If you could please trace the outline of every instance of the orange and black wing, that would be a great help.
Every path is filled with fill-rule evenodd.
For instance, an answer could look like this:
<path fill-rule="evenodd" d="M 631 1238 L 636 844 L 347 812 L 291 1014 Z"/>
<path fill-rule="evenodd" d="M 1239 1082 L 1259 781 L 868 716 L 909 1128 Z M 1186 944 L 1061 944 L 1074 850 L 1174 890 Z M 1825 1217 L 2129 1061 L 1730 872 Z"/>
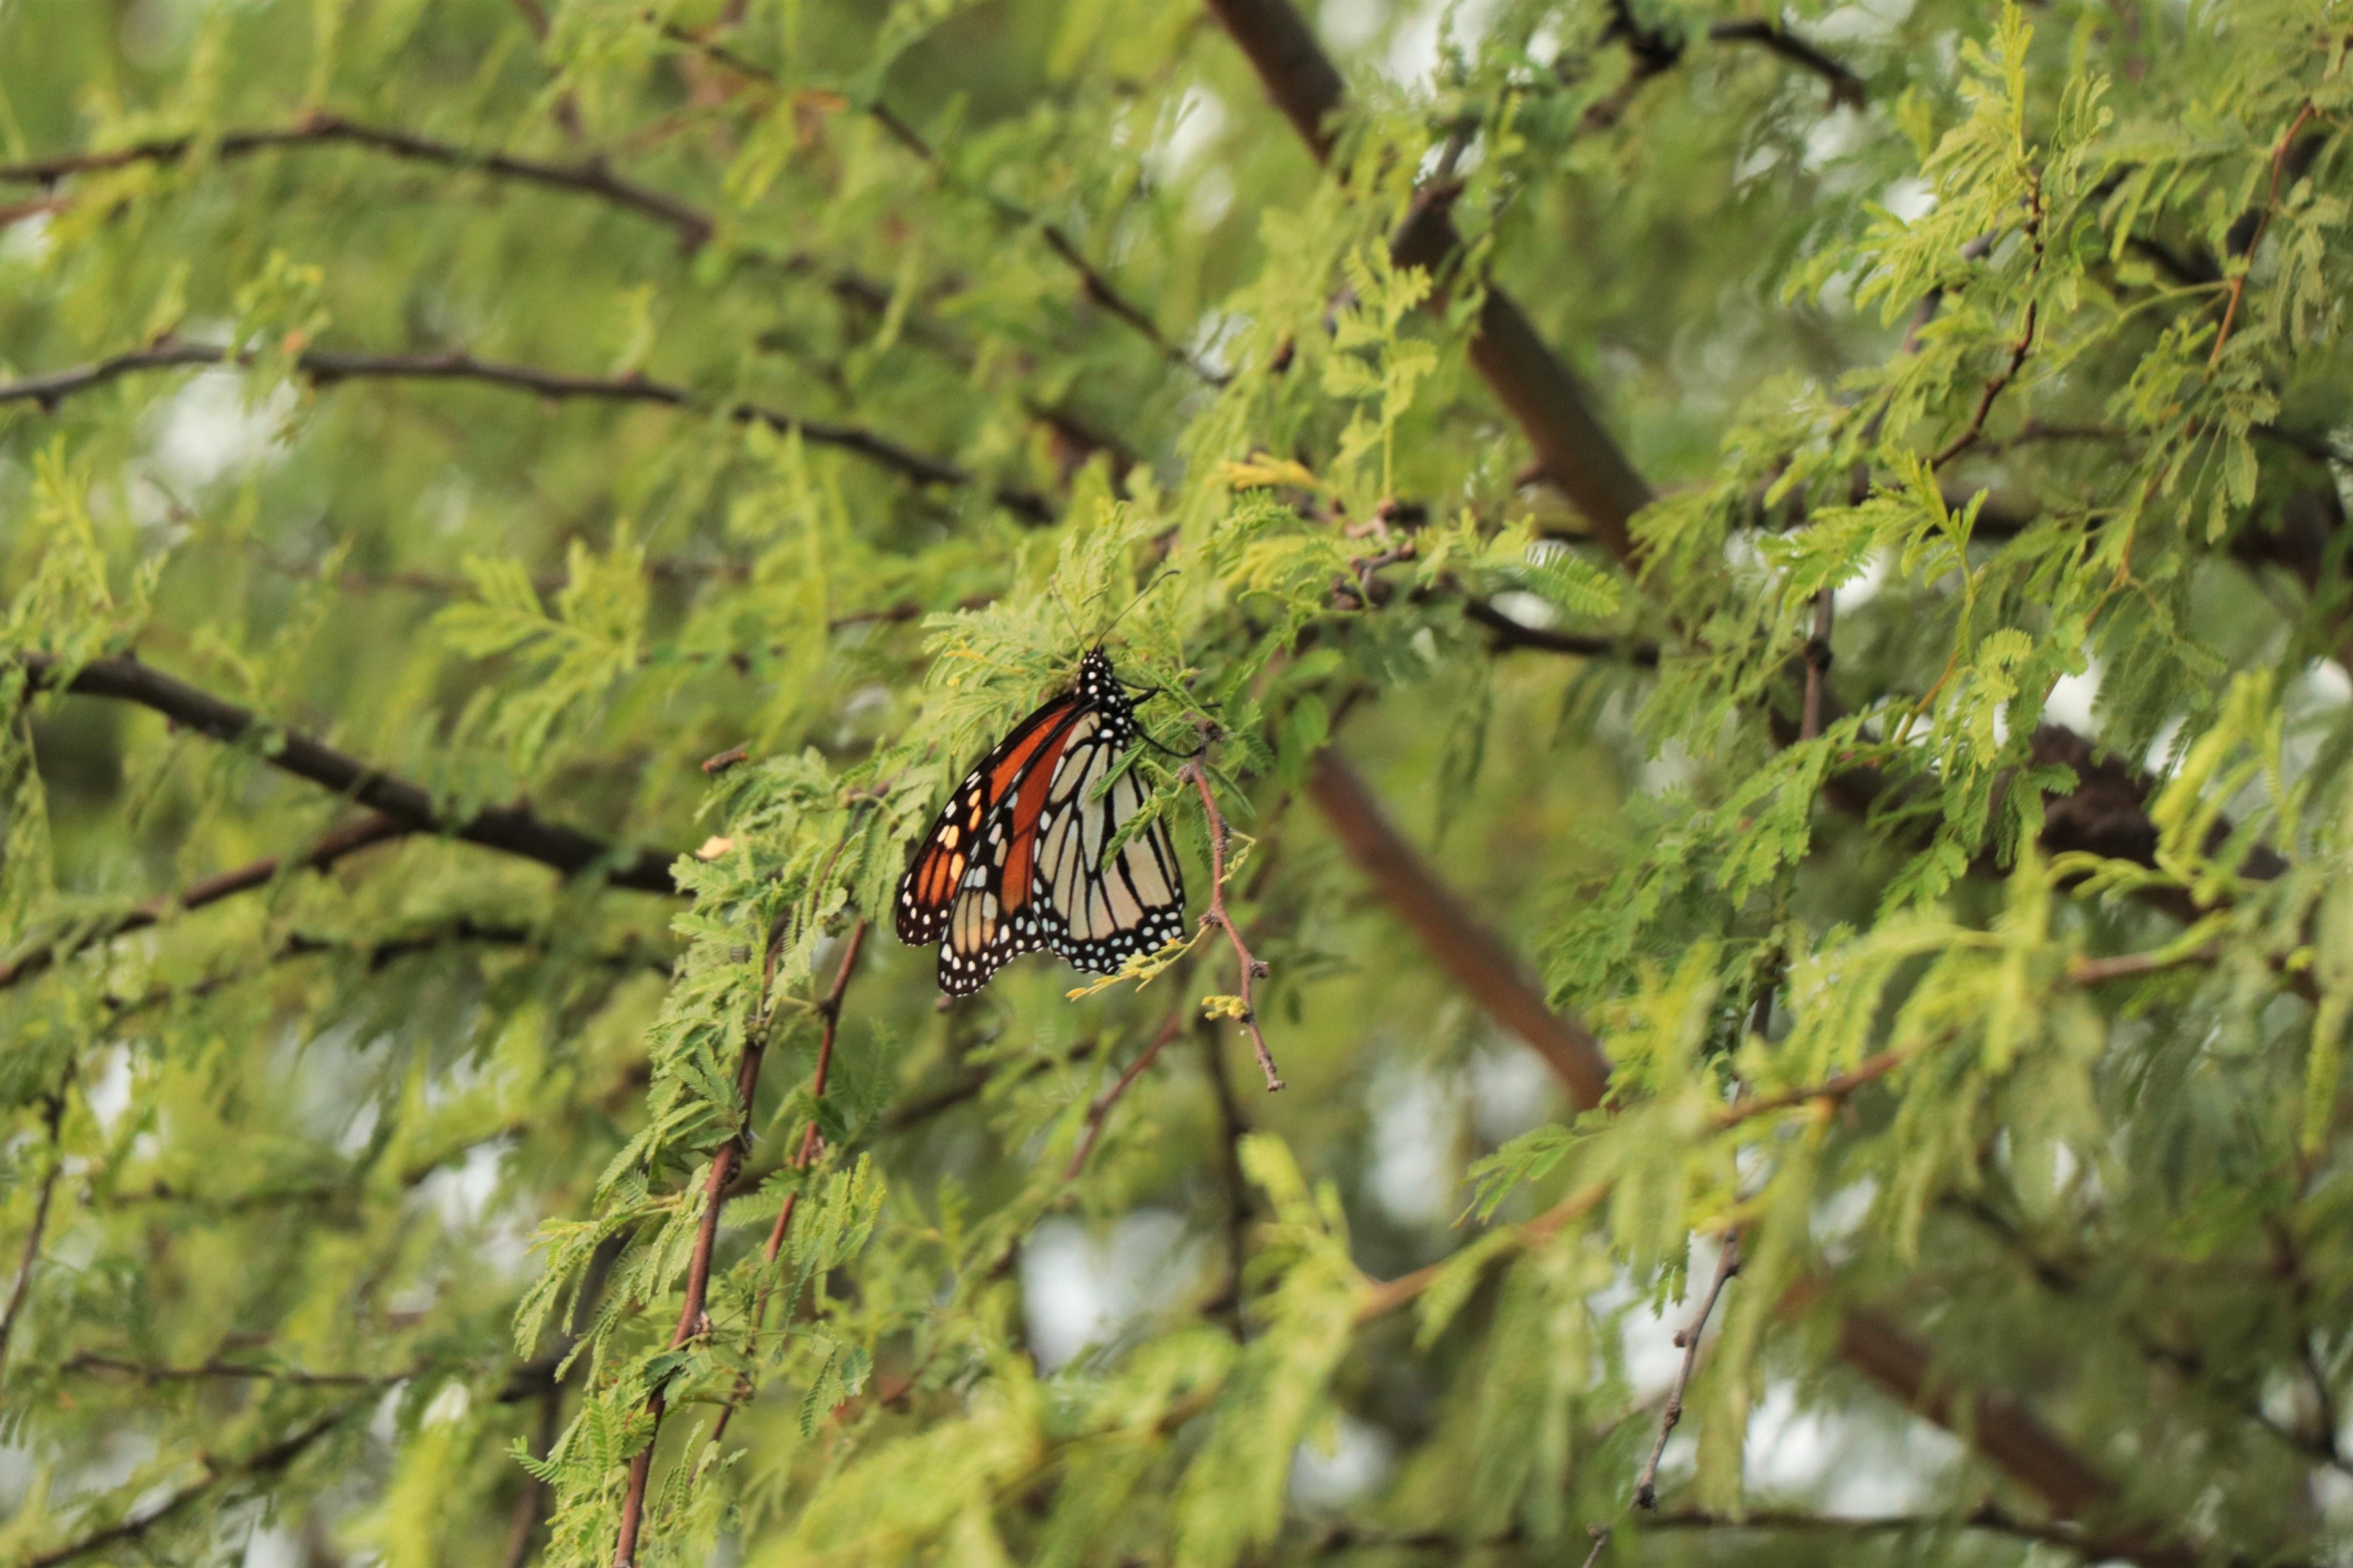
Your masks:
<path fill-rule="evenodd" d="M 1051 945 L 1052 936 L 1029 906 L 1036 820 L 1057 762 L 1087 706 L 1067 693 L 1034 711 L 962 782 L 919 848 L 900 887 L 894 923 L 901 938 L 913 945 L 943 941 L 940 973 L 943 988 L 957 995 L 978 988 L 997 967 L 1018 952 Z"/>

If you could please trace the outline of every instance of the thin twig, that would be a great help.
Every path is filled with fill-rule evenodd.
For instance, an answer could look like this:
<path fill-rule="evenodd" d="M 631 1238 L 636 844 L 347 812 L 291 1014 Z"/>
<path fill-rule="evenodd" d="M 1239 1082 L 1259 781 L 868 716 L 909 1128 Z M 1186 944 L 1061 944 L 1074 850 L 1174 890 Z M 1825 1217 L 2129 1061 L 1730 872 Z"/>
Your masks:
<path fill-rule="evenodd" d="M 914 483 L 955 489 L 975 484 L 975 476 L 955 464 L 920 454 L 861 426 L 808 419 L 785 410 L 743 402 L 710 405 L 685 387 L 634 374 L 615 377 L 580 376 L 529 365 L 483 359 L 463 351 L 405 354 L 370 354 L 304 350 L 289 360 L 290 369 L 322 387 L 348 380 L 408 380 L 460 382 L 528 393 L 545 400 L 575 400 L 654 405 L 796 434 L 808 443 L 848 451 Z M 251 364 L 259 357 L 254 351 L 222 345 L 171 340 L 58 372 L 0 384 L 0 404 L 31 401 L 49 412 L 64 398 L 132 374 L 203 365 Z M 1053 521 L 1054 510 L 1043 496 L 1018 485 L 996 484 L 988 491 L 1000 505 L 1029 522 Z"/>
<path fill-rule="evenodd" d="M 2315 111 L 2315 103 L 2306 99 L 2278 142 L 2272 158 L 2270 180 L 2265 202 L 2243 252 L 2244 261 L 2230 283 L 2225 310 L 2210 359 L 2210 369 L 2218 364 L 2230 337 L 2242 300 L 2246 281 L 2253 270 L 2253 258 L 2276 208 L 2284 168 L 2296 134 Z"/>
<path fill-rule="evenodd" d="M 152 927 L 174 912 L 191 910 L 274 881 L 289 863 L 290 858 L 266 857 L 193 884 L 176 895 L 149 900 L 84 932 L 50 941 L 0 963 L 0 989 L 11 988 L 77 952 L 131 931 Z M 290 858 L 292 866 L 320 871 L 360 849 L 414 832 L 414 826 L 381 814 L 327 831 L 307 850 Z"/>
<path fill-rule="evenodd" d="M 1588 1526 L 1588 1532 L 1594 1543 L 1583 1564 L 1583 1568 L 1594 1568 L 1607 1546 L 1611 1536 L 1611 1531 L 1607 1526 Z"/>
<path fill-rule="evenodd" d="M 539 862 L 569 875 L 597 869 L 611 885 L 662 893 L 677 891 L 669 868 L 678 855 L 648 849 L 630 854 L 588 834 L 545 821 L 522 805 L 492 806 L 459 822 L 441 815 L 428 791 L 301 732 L 280 726 L 127 657 L 102 657 L 72 668 L 47 654 L 19 655 L 36 689 L 52 684 L 77 694 L 135 702 L 225 744 L 268 739 L 273 746 L 258 749 L 266 763 L 351 799 L 415 830 L 439 833 Z M 252 878 L 254 867 L 230 875 Z"/>
<path fill-rule="evenodd" d="M 1113 1085 L 1098 1095 L 1091 1103 L 1086 1114 L 1083 1132 L 1063 1172 L 1065 1182 L 1075 1179 L 1096 1146 L 1111 1111 L 1137 1079 L 1151 1066 L 1166 1045 L 1182 1030 L 1190 1010 L 1181 1002 L 1165 1020 L 1143 1051 Z"/>
<path fill-rule="evenodd" d="M 14 1330 L 28 1296 L 31 1280 L 37 1266 L 55 1190 L 63 1170 L 60 1131 L 66 1100 L 62 1086 L 45 1099 L 43 1110 L 49 1163 L 37 1198 L 34 1215 L 21 1254 L 19 1267 L 5 1313 L 0 1313 L 0 1367 L 4 1367 Z"/>
<path fill-rule="evenodd" d="M 1706 1324 L 1728 1280 L 1739 1271 L 1741 1266 L 1737 1233 L 1727 1233 L 1720 1248 L 1714 1279 L 1691 1324 L 1677 1333 L 1674 1342 L 1684 1352 L 1651 1448 L 1636 1485 L 1635 1500 L 1645 1510 L 1656 1510 L 1656 1476 L 1670 1436 L 1683 1416 L 1685 1394 L 1699 1355 Z"/>
<path fill-rule="evenodd" d="M 812 1113 L 789 1167 L 804 1173 L 813 1165 L 822 1143 L 815 1110 L 826 1094 L 843 1001 L 869 925 L 862 917 L 853 925 L 831 987 L 816 1008 L 823 1020 L 818 1054 L 810 1082 Z M 776 1280 L 776 1267 L 788 1235 L 801 1191 L 797 1185 L 786 1194 L 763 1250 L 764 1270 L 750 1321 L 749 1336 L 754 1342 L 763 1326 Z M 713 1425 L 709 1440 L 713 1445 L 723 1437 L 733 1415 L 751 1394 L 748 1373 L 739 1382 Z"/>
<path fill-rule="evenodd" d="M 706 1304 L 719 1226 L 729 1184 L 740 1168 L 748 1145 L 752 1112 L 774 1011 L 773 983 L 780 949 L 790 926 L 789 910 L 782 910 L 772 920 L 764 946 L 760 1002 L 739 1058 L 734 1097 L 739 1121 L 735 1130 L 712 1155 L 688 1269 L 684 1296 L 669 1347 L 677 1350 L 711 1331 Z M 666 1391 L 659 1385 L 648 1394 L 645 1407 L 652 1421 L 652 1432 L 629 1464 L 614 1562 L 616 1568 L 632 1568 L 642 1526 L 646 1494 L 660 1426 L 667 1408 Z M 864 926 L 853 932 L 853 947 Z"/>
<path fill-rule="evenodd" d="M 2005 367 L 1984 382 L 1969 424 L 1931 458 L 1931 468 L 1938 468 L 1978 444 L 1996 402 L 2016 379 L 2033 349 L 2039 319 L 2039 300 L 2030 298 L 2023 314 L 2020 334 L 2011 343 Z M 2027 197 L 2028 213 L 2024 232 L 2035 256 L 2029 276 L 2029 285 L 2038 277 L 2043 266 L 2045 206 L 2039 176 L 2031 184 Z"/>
<path fill-rule="evenodd" d="M 1492 644 L 1496 650 L 1526 649 L 1589 658 L 1620 659 L 1640 668 L 1656 668 L 1662 654 L 1656 644 L 1602 634 L 1567 632 L 1525 625 L 1486 600 L 1468 596 L 1463 603 L 1463 617 L 1489 629 L 1493 634 Z"/>
<path fill-rule="evenodd" d="M 1214 924 L 1224 931 L 1236 957 L 1239 972 L 1239 1023 L 1249 1036 L 1268 1091 L 1281 1090 L 1284 1086 L 1260 1027 L 1253 999 L 1253 981 L 1269 973 L 1267 965 L 1251 952 L 1226 909 L 1224 899 L 1229 828 L 1217 805 L 1202 762 L 1197 757 L 1187 761 L 1178 771 L 1178 777 L 1195 784 L 1208 823 L 1211 860 L 1209 906 L 1199 921 L 1204 928 Z"/>
<path fill-rule="evenodd" d="M 311 1447 L 350 1417 L 375 1404 L 372 1398 L 332 1410 L 293 1434 L 225 1468 L 207 1455 L 201 1459 L 202 1476 L 148 1509 L 75 1540 L 16 1559 L 16 1568 L 52 1568 L 126 1542 L 136 1542 L 222 1483 L 273 1474 L 284 1470 Z"/>
<path fill-rule="evenodd" d="M 362 147 L 399 159 L 480 173 L 544 188 L 595 197 L 659 222 L 677 233 L 681 248 L 691 253 L 706 244 L 717 227 L 712 216 L 672 196 L 615 175 L 601 159 L 559 163 L 476 151 L 397 129 L 363 125 L 325 111 L 315 111 L 288 126 L 234 129 L 202 145 L 205 153 L 225 162 L 269 151 L 339 144 Z M 69 153 L 0 166 L 0 183 L 51 184 L 72 175 L 119 169 L 139 163 L 180 162 L 201 145 L 195 136 L 157 138 L 111 151 Z"/>
<path fill-rule="evenodd" d="M 58 1364 L 54 1371 L 59 1375 L 90 1373 L 108 1373 L 132 1377 L 147 1384 L 206 1381 L 261 1381 L 315 1387 L 383 1387 L 416 1378 L 430 1369 L 424 1367 L 408 1367 L 383 1373 L 319 1373 L 298 1368 L 227 1362 L 213 1358 L 198 1363 L 180 1365 L 135 1362 L 99 1352 L 79 1352 Z"/>

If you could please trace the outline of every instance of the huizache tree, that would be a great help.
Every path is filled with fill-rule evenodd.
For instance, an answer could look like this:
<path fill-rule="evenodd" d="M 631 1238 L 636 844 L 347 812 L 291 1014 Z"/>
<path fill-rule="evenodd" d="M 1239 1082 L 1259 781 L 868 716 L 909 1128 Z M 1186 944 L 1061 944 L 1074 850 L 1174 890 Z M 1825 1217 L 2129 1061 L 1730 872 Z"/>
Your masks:
<path fill-rule="evenodd" d="M 2353 993 L 2353 581 L 2347 571 L 2349 7 L 2340 0 L 6 0 L 0 47 L 0 1563 L 1146 1566 L 1899 1561 L 2324 1564 L 2353 1552 L 2353 1100 L 2342 1063 Z"/>

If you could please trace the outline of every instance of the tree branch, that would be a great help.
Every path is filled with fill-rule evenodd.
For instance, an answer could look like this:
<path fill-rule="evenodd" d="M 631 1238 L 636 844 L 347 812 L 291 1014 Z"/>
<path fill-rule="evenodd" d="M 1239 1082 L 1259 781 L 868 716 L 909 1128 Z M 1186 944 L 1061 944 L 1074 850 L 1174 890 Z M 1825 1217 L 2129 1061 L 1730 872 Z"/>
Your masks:
<path fill-rule="evenodd" d="M 773 921 L 765 948 L 760 1008 L 745 1037 L 735 1086 L 739 1120 L 735 1132 L 713 1153 L 688 1271 L 684 1298 L 669 1347 L 675 1350 L 711 1331 L 706 1305 L 718 1230 L 730 1183 L 741 1167 L 748 1144 L 750 1121 L 768 1034 L 775 1014 L 774 973 L 788 921 L 782 912 Z M 656 1442 L 651 1436 L 629 1462 L 614 1563 L 616 1568 L 633 1568 Z M 832 992 L 819 1009 L 827 1017 L 813 1091 L 821 1096 L 831 1057 L 841 997 L 861 945 L 867 923 L 863 917 L 852 927 Z M 766 1257 L 771 1263 L 780 1249 L 795 1205 L 797 1194 L 788 1194 L 769 1240 Z M 818 1131 L 814 1119 L 805 1131 L 795 1168 L 805 1170 L 815 1152 Z M 656 1436 L 668 1402 L 659 1386 L 648 1396 L 646 1408 L 653 1419 Z M 723 1412 L 713 1438 L 726 1423 Z"/>
<path fill-rule="evenodd" d="M 810 1093 L 813 1110 L 822 1103 L 827 1089 L 842 1005 L 869 925 L 863 917 L 853 925 L 831 988 L 816 1008 L 823 1020 L 818 1055 L 811 1078 Z M 786 1195 L 763 1250 L 764 1269 L 747 1334 L 754 1343 L 765 1321 L 776 1281 L 776 1268 L 796 1214 L 800 1189 L 797 1186 Z M 805 1173 L 814 1164 L 821 1147 L 821 1134 L 814 1113 L 788 1165 L 796 1172 Z M 748 1373 L 740 1381 L 714 1423 L 709 1440 L 712 1445 L 721 1440 L 733 1415 L 751 1394 Z"/>
<path fill-rule="evenodd" d="M 4 1369 L 15 1327 L 29 1294 L 31 1282 L 37 1265 L 55 1191 L 64 1165 L 59 1133 L 66 1102 L 63 1085 L 46 1098 L 43 1108 L 48 1162 L 36 1202 L 34 1215 L 25 1241 L 16 1275 L 5 1311 L 0 1313 L 0 1369 Z"/>
<path fill-rule="evenodd" d="M 1867 94 L 1863 81 L 1852 69 L 1783 26 L 1766 21 L 1725 20 L 1710 25 L 1707 37 L 1717 43 L 1752 43 L 1821 78 L 1829 86 L 1831 107 L 1844 106 L 1859 110 L 1866 105 Z"/>
<path fill-rule="evenodd" d="M 1727 1283 L 1741 1269 L 1737 1234 L 1727 1234 L 1722 1242 L 1712 1282 L 1691 1322 L 1674 1335 L 1674 1343 L 1684 1351 L 1650 1453 L 1638 1479 L 1635 1493 L 1637 1506 L 1647 1510 L 1656 1510 L 1656 1476 L 1670 1437 L 1683 1416 L 1686 1391 L 1697 1363 L 1706 1325 Z"/>
<path fill-rule="evenodd" d="M 140 1363 L 99 1352 L 79 1352 L 58 1364 L 54 1371 L 59 1375 L 96 1373 L 109 1373 L 132 1377 L 147 1384 L 210 1381 L 264 1381 L 299 1386 L 378 1388 L 416 1378 L 430 1368 L 411 1367 L 381 1373 L 316 1373 L 299 1368 L 226 1362 L 216 1358 L 188 1365 Z"/>
<path fill-rule="evenodd" d="M 1393 825 L 1336 748 L 1326 746 L 1309 766 L 1308 792 L 1344 847 L 1441 967 L 1500 1024 L 1541 1055 L 1569 1090 L 1572 1101 L 1581 1110 L 1599 1105 L 1607 1092 L 1609 1068 L 1599 1039 L 1581 1026 L 1555 1013 L 1502 940 L 1475 918 Z"/>
<path fill-rule="evenodd" d="M 201 144 L 195 136 L 161 137 L 110 151 L 69 153 L 0 166 L 0 182 L 49 185 L 77 174 L 114 170 L 142 163 L 177 163 L 200 150 L 224 163 L 271 151 L 334 145 L 358 146 L 402 160 L 483 174 L 546 189 L 596 198 L 659 222 L 677 233 L 681 249 L 691 253 L 708 242 L 717 227 L 712 216 L 672 196 L 616 175 L 600 158 L 563 164 L 500 153 L 486 153 L 397 129 L 363 125 L 325 111 L 314 111 L 288 126 L 237 129 Z"/>
<path fill-rule="evenodd" d="M 1189 1016 L 1190 1008 L 1181 999 L 1142 1051 L 1113 1084 L 1099 1094 L 1089 1105 L 1082 1135 L 1064 1170 L 1064 1181 L 1074 1180 L 1084 1166 L 1100 1139 L 1111 1110 L 1182 1029 Z"/>
<path fill-rule="evenodd" d="M 1539 462 L 1621 562 L 1634 558 L 1630 520 L 1652 499 L 1650 489 L 1594 412 L 1591 397 L 1573 371 L 1545 344 L 1524 312 L 1504 289 L 1490 284 L 1468 352 L 1472 363 L 1530 440 Z M 1297 11 L 1285 0 L 1207 0 L 1208 5 L 1253 64 L 1274 101 L 1320 162 L 1328 162 L 1335 143 L 1330 122 L 1344 106 L 1343 80 Z M 1430 192 L 1417 205 L 1391 243 L 1397 264 L 1425 268 L 1435 276 L 1461 246 L 1448 210 L 1449 197 Z"/>
<path fill-rule="evenodd" d="M 289 865 L 287 858 L 266 857 L 189 886 L 178 895 L 152 900 L 83 933 L 47 942 L 0 963 L 0 990 L 12 987 L 78 952 L 131 931 L 152 927 L 174 911 L 191 910 L 274 881 Z M 415 832 L 413 825 L 379 814 L 329 830 L 290 863 L 301 869 L 322 870 L 357 851 Z"/>
<path fill-rule="evenodd" d="M 574 375 L 523 364 L 481 359 L 463 351 L 411 354 L 344 353 L 306 350 L 291 357 L 292 369 L 319 386 L 360 380 L 411 380 L 463 382 L 532 394 L 543 399 L 649 404 L 798 434 L 807 442 L 849 452 L 914 483 L 960 489 L 979 482 L 961 467 L 915 452 L 863 426 L 803 418 L 786 411 L 751 403 L 706 404 L 686 388 L 636 374 L 611 378 Z M 253 363 L 257 354 L 219 345 L 169 341 L 58 372 L 0 384 L 0 405 L 30 401 L 51 412 L 62 399 L 132 374 L 192 366 Z M 988 491 L 1000 505 L 1029 523 L 1052 522 L 1053 507 L 1039 493 L 1011 484 L 992 484 Z"/>
<path fill-rule="evenodd" d="M 103 1550 L 139 1541 L 219 1485 L 276 1474 L 287 1468 L 306 1451 L 347 1419 L 374 1404 L 372 1399 L 336 1408 L 284 1438 L 228 1467 L 222 1468 L 207 1455 L 201 1461 L 203 1475 L 147 1510 L 72 1541 L 19 1558 L 15 1568 L 52 1568 Z"/>
<path fill-rule="evenodd" d="M 1327 746 L 1312 767 L 1309 790 L 1356 861 L 1433 954 L 1492 1017 L 1539 1050 L 1581 1110 L 1603 1103 L 1609 1089 L 1609 1064 L 1597 1039 L 1574 1021 L 1553 1015 L 1498 938 L 1478 925 L 1413 847 L 1390 826 L 1334 748 Z M 1930 1349 L 1881 1313 L 1851 1307 L 1841 1314 L 1840 1356 L 1918 1415 L 1969 1437 L 1988 1459 L 2043 1500 L 2061 1518 L 2073 1518 L 2113 1501 L 2120 1493 L 2105 1474 L 2043 1425 L 2023 1401 L 2000 1391 L 1957 1396 L 1933 1379 Z M 2197 1554 L 2145 1531 L 2102 1541 L 2103 1554 L 2135 1559 L 2148 1568 L 2189 1568 Z M 1439 1272 L 1435 1266 L 1374 1288 L 1357 1319 L 1393 1310 L 1417 1296 Z M 1808 1094 L 1844 1093 L 1899 1064 L 1901 1056 L 1884 1052 L 1848 1074 L 1854 1085 L 1832 1079 Z M 1577 1193 L 1540 1219 L 1556 1228 L 1603 1201 L 1607 1186 Z M 1782 1103 L 1771 1098 L 1725 1110 L 1736 1121 Z M 1802 1289 L 1784 1299 L 1788 1310 L 1811 1304 Z"/>
<path fill-rule="evenodd" d="M 427 790 L 293 730 L 272 725 L 255 714 L 122 656 L 94 658 L 72 672 L 52 655 L 20 655 L 34 688 L 55 687 L 78 694 L 135 702 L 225 744 L 258 741 L 262 761 L 370 808 L 411 830 L 442 834 L 546 865 L 570 876 L 595 869 L 613 886 L 668 894 L 677 892 L 669 867 L 679 856 L 645 848 L 631 855 L 601 839 L 544 820 L 522 805 L 489 807 L 457 823 L 440 814 Z"/>
<path fill-rule="evenodd" d="M 1565 632 L 1527 626 L 1482 598 L 1465 597 L 1462 607 L 1463 618 L 1488 628 L 1493 634 L 1493 646 L 1498 651 L 1525 649 L 1598 658 L 1619 659 L 1641 668 L 1656 668 L 1662 654 L 1656 644 L 1598 634 Z"/>

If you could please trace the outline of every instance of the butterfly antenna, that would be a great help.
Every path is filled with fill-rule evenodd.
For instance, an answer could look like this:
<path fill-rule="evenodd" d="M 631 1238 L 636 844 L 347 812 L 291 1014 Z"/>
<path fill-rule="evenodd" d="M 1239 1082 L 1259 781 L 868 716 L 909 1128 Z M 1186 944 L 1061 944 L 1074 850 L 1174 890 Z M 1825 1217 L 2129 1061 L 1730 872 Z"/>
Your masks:
<path fill-rule="evenodd" d="M 1080 633 L 1080 622 L 1075 610 L 1062 592 L 1059 581 L 1059 573 L 1049 579 L 1050 593 L 1060 606 L 1074 634 Z"/>
<path fill-rule="evenodd" d="M 1152 590 L 1168 578 L 1181 574 L 1181 568 L 1168 567 L 1154 576 L 1103 629 L 1094 639 L 1093 646 L 1100 647 L 1112 630 L 1149 595 Z"/>

